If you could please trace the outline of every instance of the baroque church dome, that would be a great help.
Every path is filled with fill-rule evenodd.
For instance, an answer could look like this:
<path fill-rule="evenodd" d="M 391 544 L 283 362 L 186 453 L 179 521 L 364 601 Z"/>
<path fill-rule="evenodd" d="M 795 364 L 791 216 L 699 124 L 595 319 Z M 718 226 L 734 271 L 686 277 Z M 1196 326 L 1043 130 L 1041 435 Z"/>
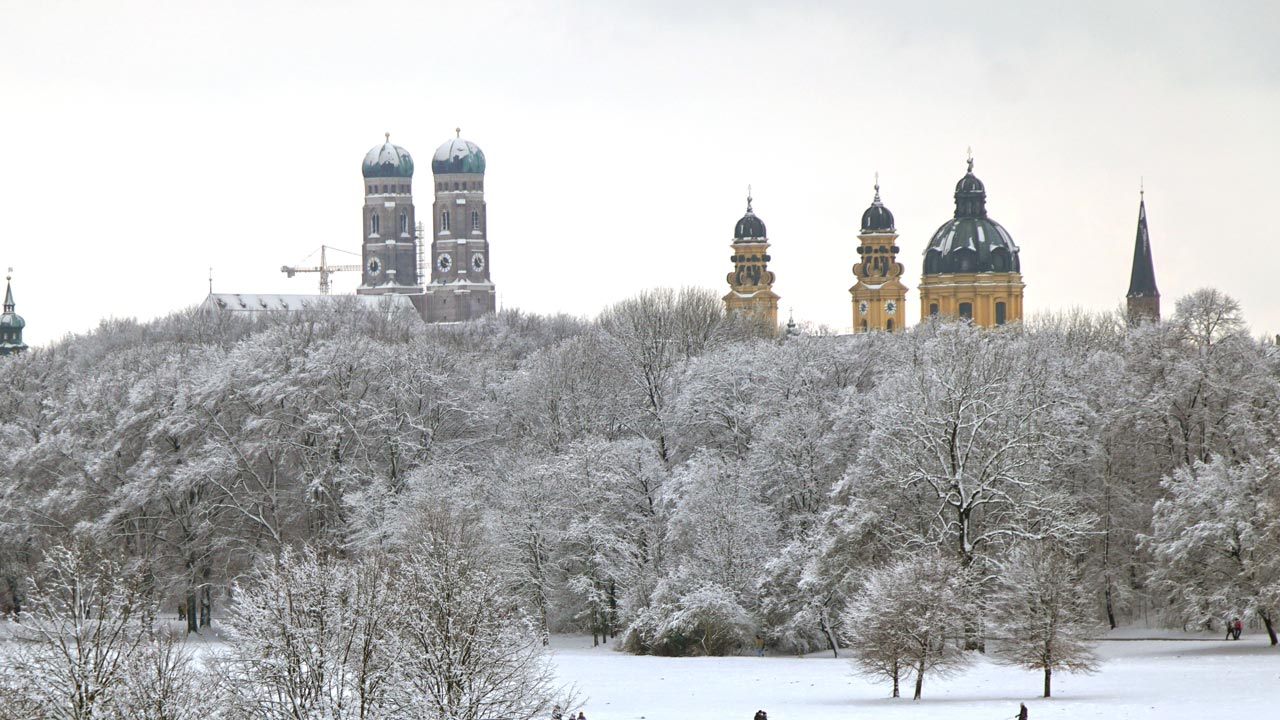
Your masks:
<path fill-rule="evenodd" d="M 484 174 L 486 167 L 484 152 L 475 144 L 460 137 L 460 130 L 458 130 L 458 136 L 447 141 L 437 148 L 432 161 L 432 174 Z"/>
<path fill-rule="evenodd" d="M 985 186 L 973 173 L 973 162 L 970 158 L 967 174 L 956 183 L 955 198 L 955 215 L 934 233 L 926 248 L 923 272 L 927 275 L 946 273 L 1020 272 L 1019 249 L 1006 229 L 987 215 L 985 205 L 986 197 Z"/>
<path fill-rule="evenodd" d="M 879 192 L 878 179 L 875 186 L 875 194 L 872 204 L 863 214 L 861 224 L 861 233 L 895 232 L 895 223 L 893 215 L 882 203 Z"/>
<path fill-rule="evenodd" d="M 371 149 L 366 155 L 362 165 L 362 173 L 365 178 L 412 178 L 414 170 L 414 165 L 411 156 L 405 149 L 389 143 L 389 132 L 384 143 Z"/>
<path fill-rule="evenodd" d="M 748 193 L 746 214 L 735 224 L 734 240 L 753 239 L 763 239 L 767 237 L 765 223 L 755 215 L 752 208 L 752 196 Z"/>

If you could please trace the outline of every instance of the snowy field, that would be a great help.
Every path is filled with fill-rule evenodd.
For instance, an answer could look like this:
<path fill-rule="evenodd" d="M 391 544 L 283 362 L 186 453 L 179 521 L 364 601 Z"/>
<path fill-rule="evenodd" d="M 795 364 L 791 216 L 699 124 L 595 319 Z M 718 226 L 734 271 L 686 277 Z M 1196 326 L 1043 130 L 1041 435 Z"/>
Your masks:
<path fill-rule="evenodd" d="M 818 655 L 803 657 L 658 658 L 633 656 L 590 646 L 590 638 L 558 637 L 553 641 L 557 670 L 563 681 L 574 683 L 586 700 L 583 708 L 588 720 L 749 720 L 758 708 L 766 710 L 771 720 L 825 720 L 939 718 L 951 720 L 995 720 L 1014 717 L 1021 701 L 1029 707 L 1029 718 L 1148 718 L 1166 720 L 1276 717 L 1280 703 L 1280 650 L 1269 646 L 1265 634 L 1246 635 L 1237 643 L 1203 635 L 1142 631 L 1143 636 L 1169 637 L 1165 640 L 1110 640 L 1099 643 L 1102 671 L 1092 676 L 1054 675 L 1052 699 L 1041 699 L 1042 675 L 998 665 L 981 659 L 958 675 L 944 679 L 926 676 L 922 701 L 911 701 L 911 685 L 904 680 L 902 700 L 887 698 L 891 687 L 852 675 L 849 661 Z"/>

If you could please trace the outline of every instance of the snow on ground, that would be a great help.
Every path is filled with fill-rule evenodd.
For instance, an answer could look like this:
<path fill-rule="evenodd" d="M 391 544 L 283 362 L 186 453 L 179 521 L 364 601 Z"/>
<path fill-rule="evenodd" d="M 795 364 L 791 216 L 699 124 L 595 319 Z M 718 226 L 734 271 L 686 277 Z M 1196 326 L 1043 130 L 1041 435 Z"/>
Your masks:
<path fill-rule="evenodd" d="M 1029 718 L 1149 718 L 1163 720 L 1199 720 L 1230 717 L 1275 718 L 1280 697 L 1280 649 L 1269 647 L 1266 634 L 1251 634 L 1234 643 L 1204 634 L 1171 633 L 1167 639 L 1118 639 L 1098 643 L 1103 666 L 1097 675 L 1054 675 L 1052 699 L 1041 698 L 1042 674 L 993 664 L 983 657 L 960 674 L 944 679 L 926 675 L 922 701 L 911 701 L 912 686 L 904 681 L 902 699 L 889 699 L 890 686 L 853 675 L 848 661 L 824 655 L 708 658 L 665 658 L 633 656 L 604 648 L 591 648 L 590 637 L 554 637 L 554 661 L 561 681 L 575 684 L 586 700 L 582 709 L 590 720 L 749 720 L 758 708 L 766 710 L 771 720 L 822 720 L 944 718 L 951 720 L 995 720 L 1014 717 L 1021 701 L 1029 707 Z"/>

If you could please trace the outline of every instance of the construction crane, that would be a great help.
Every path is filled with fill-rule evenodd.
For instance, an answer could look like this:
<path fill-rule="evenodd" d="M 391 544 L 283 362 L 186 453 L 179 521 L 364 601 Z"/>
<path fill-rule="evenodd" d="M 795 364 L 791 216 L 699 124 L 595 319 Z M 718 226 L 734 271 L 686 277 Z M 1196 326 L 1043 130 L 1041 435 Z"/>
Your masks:
<path fill-rule="evenodd" d="M 328 263 L 326 251 L 331 249 L 335 251 L 355 255 L 347 251 L 322 245 L 319 250 L 320 254 L 320 264 L 316 266 L 282 266 L 281 271 L 291 278 L 298 273 L 319 273 L 319 290 L 322 295 L 329 295 L 331 287 L 330 275 L 335 272 L 344 271 L 362 271 L 362 266 L 358 264 L 348 264 L 332 265 Z M 308 258 L 315 255 L 314 251 Z"/>

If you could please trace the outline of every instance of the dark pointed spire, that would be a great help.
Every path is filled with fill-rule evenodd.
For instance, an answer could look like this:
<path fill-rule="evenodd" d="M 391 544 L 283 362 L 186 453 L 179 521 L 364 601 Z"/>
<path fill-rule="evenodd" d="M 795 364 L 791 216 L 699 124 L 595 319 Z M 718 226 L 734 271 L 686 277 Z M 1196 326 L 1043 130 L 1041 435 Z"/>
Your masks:
<path fill-rule="evenodd" d="M 1145 209 L 1145 191 L 1140 189 L 1139 215 L 1134 248 L 1130 285 L 1127 295 L 1127 307 L 1130 320 L 1135 323 L 1142 320 L 1155 321 L 1160 320 L 1160 296 L 1156 284 L 1148 226 Z"/>
<path fill-rule="evenodd" d="M 15 305 L 11 288 L 11 278 L 12 268 L 9 268 L 8 274 L 6 276 L 6 291 L 3 306 L 3 313 L 11 313 L 15 312 Z"/>
<path fill-rule="evenodd" d="M 1159 293 L 1156 284 L 1149 234 L 1148 224 L 1145 211 L 1145 197 L 1140 198 L 1139 214 L 1134 249 L 1130 284 L 1127 297 L 1158 297 Z"/>

